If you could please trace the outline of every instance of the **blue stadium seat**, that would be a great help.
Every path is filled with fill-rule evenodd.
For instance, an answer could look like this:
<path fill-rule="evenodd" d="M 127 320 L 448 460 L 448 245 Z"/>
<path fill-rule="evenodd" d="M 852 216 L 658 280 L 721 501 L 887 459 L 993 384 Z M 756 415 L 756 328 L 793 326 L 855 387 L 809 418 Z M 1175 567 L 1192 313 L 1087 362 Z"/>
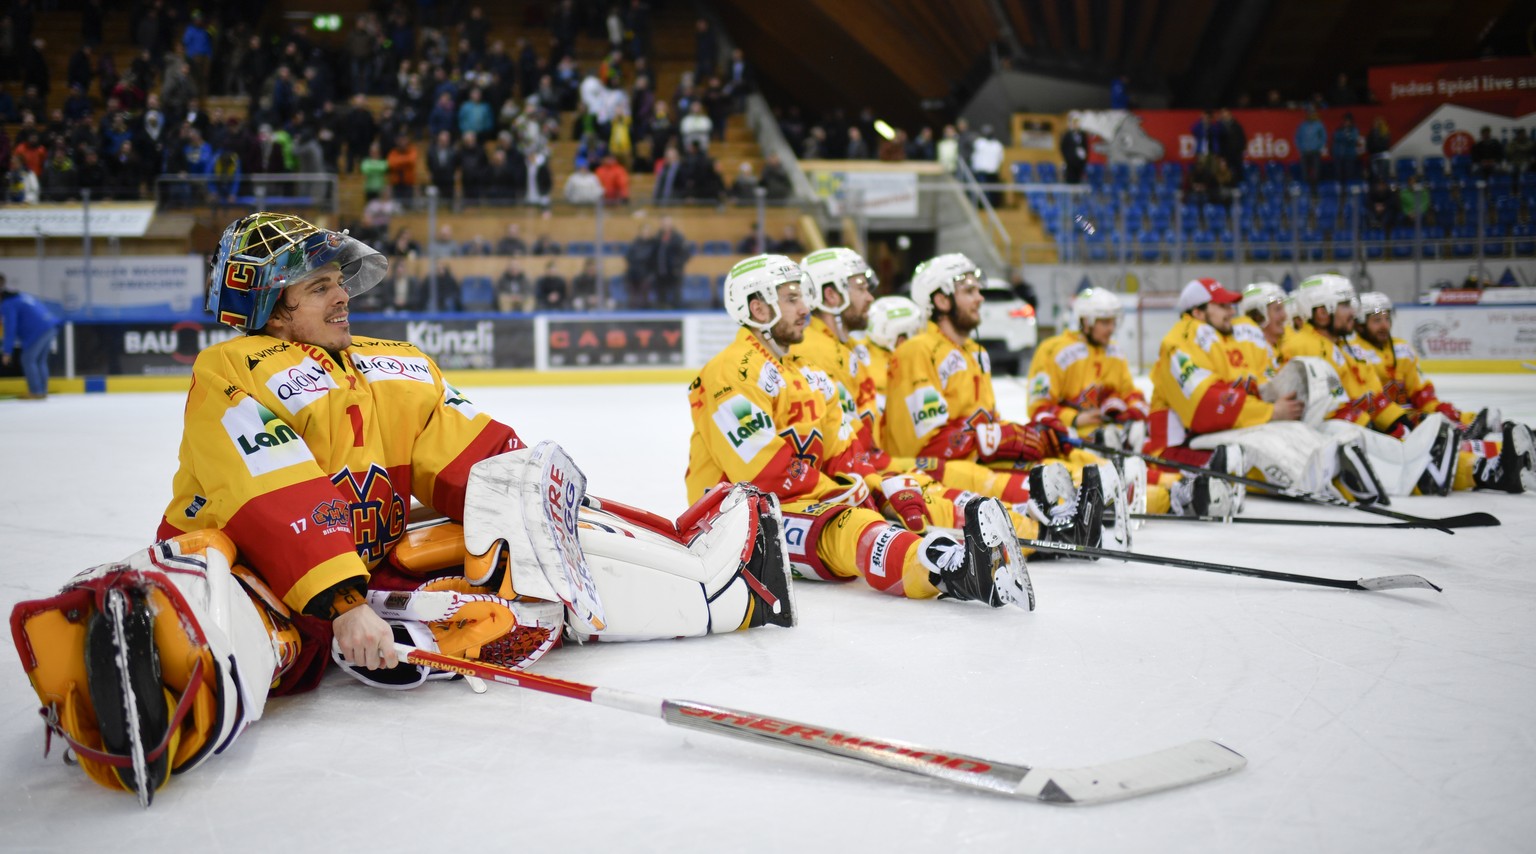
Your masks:
<path fill-rule="evenodd" d="M 615 257 L 627 254 L 630 244 L 623 241 L 605 241 L 602 247 L 603 255 L 610 257 Z"/>
<path fill-rule="evenodd" d="M 1412 226 L 1398 226 L 1391 231 L 1390 238 L 1391 242 L 1389 247 L 1391 257 L 1398 259 L 1405 259 L 1413 257 L 1415 233 Z"/>
<path fill-rule="evenodd" d="M 1163 244 L 1166 240 L 1171 242 L 1171 235 L 1166 232 L 1153 229 L 1148 229 L 1140 235 L 1138 241 L 1139 246 L 1137 257 L 1144 262 L 1155 262 L 1161 259 L 1163 251 Z"/>
<path fill-rule="evenodd" d="M 1460 225 L 1451 230 L 1452 238 L 1451 251 L 1454 256 L 1459 258 L 1470 257 L 1476 254 L 1477 249 L 1476 242 L 1477 235 L 1475 226 L 1469 225 Z"/>
<path fill-rule="evenodd" d="M 1522 223 L 1513 227 L 1511 233 L 1514 239 L 1513 248 L 1514 255 L 1527 256 L 1536 255 L 1536 226 L 1531 223 Z"/>
<path fill-rule="evenodd" d="M 1182 164 L 1174 161 L 1164 161 L 1160 166 L 1160 174 L 1162 182 L 1165 186 L 1172 187 L 1177 187 L 1182 184 L 1183 176 L 1183 169 Z"/>
<path fill-rule="evenodd" d="M 1011 164 L 1012 182 L 1021 184 L 1033 182 L 1033 172 L 1032 165 L 1027 162 L 1016 162 Z"/>
<path fill-rule="evenodd" d="M 1509 245 L 1507 239 L 1508 231 L 1503 225 L 1492 223 L 1485 226 L 1483 248 L 1484 254 L 1501 256 L 1507 254 L 1509 250 Z"/>
<path fill-rule="evenodd" d="M 1464 181 L 1471 180 L 1472 162 L 1470 155 L 1455 155 L 1450 160 L 1450 175 L 1459 180 Z"/>
<path fill-rule="evenodd" d="M 592 241 L 569 241 L 566 245 L 566 254 L 576 256 L 594 256 L 596 253 L 596 244 Z"/>
<path fill-rule="evenodd" d="M 460 282 L 460 298 L 465 312 L 496 311 L 496 297 L 494 284 L 490 277 L 484 276 L 466 276 Z"/>
<path fill-rule="evenodd" d="M 1436 225 L 1427 225 L 1422 228 L 1420 236 L 1421 242 L 1421 255 L 1426 259 L 1432 259 L 1445 256 L 1447 251 L 1441 242 L 1446 238 L 1446 232 L 1443 227 Z"/>
<path fill-rule="evenodd" d="M 721 240 L 707 240 L 702 243 L 700 253 L 701 255 L 708 256 L 727 255 L 732 254 L 733 249 L 729 241 Z"/>
<path fill-rule="evenodd" d="M 1446 158 L 1438 156 L 1426 156 L 1423 160 L 1423 173 L 1426 178 L 1446 175 Z"/>
<path fill-rule="evenodd" d="M 1412 175 L 1418 172 L 1418 163 L 1416 159 L 1411 157 L 1404 157 L 1395 160 L 1395 174 L 1399 182 L 1404 182 Z"/>
<path fill-rule="evenodd" d="M 1251 259 L 1257 261 L 1266 261 L 1272 259 L 1275 249 L 1274 243 L 1276 238 L 1275 230 L 1270 229 L 1248 231 L 1245 237 L 1248 243 L 1248 253 Z"/>
<path fill-rule="evenodd" d="M 1088 163 L 1084 168 L 1084 180 L 1088 185 L 1096 190 L 1103 187 L 1105 180 L 1105 169 L 1104 164 L 1096 163 Z"/>
<path fill-rule="evenodd" d="M 685 275 L 682 287 L 681 298 L 684 305 L 693 308 L 708 308 L 712 300 L 712 292 L 709 276 L 700 274 Z"/>
<path fill-rule="evenodd" d="M 1148 162 L 1138 164 L 1135 171 L 1136 182 L 1138 186 L 1144 186 L 1149 188 L 1156 182 L 1156 170 L 1154 164 Z"/>
<path fill-rule="evenodd" d="M 1036 165 L 1036 172 L 1039 182 L 1044 183 L 1059 183 L 1058 168 L 1057 164 L 1050 162 L 1045 162 Z"/>
<path fill-rule="evenodd" d="M 1201 261 L 1211 261 L 1216 259 L 1216 244 L 1217 236 L 1209 230 L 1202 228 L 1194 233 L 1192 241 L 1195 245 L 1193 249 L 1194 257 Z"/>
<path fill-rule="evenodd" d="M 624 308 L 628 306 L 629 298 L 627 280 L 624 275 L 613 275 L 607 278 L 608 294 L 609 298 L 613 301 L 613 305 L 618 308 Z"/>
<path fill-rule="evenodd" d="M 1112 165 L 1110 170 L 1111 182 L 1114 187 L 1118 189 L 1125 189 L 1130 187 L 1131 183 L 1131 172 L 1129 164 L 1125 163 L 1117 163 Z"/>

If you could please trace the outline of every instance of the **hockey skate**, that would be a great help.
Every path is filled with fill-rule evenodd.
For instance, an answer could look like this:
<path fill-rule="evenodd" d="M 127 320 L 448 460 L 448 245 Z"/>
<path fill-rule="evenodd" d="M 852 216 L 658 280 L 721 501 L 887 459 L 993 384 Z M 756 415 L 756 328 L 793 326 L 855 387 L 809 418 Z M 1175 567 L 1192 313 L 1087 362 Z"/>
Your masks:
<path fill-rule="evenodd" d="M 1471 424 L 1466 427 L 1463 438 L 1474 441 L 1484 439 L 1491 433 L 1499 429 L 1501 422 L 1501 411 L 1496 408 L 1485 407 L 1478 412 Z"/>
<path fill-rule="evenodd" d="M 1182 516 L 1215 517 L 1227 519 L 1236 514 L 1237 500 L 1233 484 L 1203 474 L 1183 478 L 1169 488 L 1170 515 Z"/>
<path fill-rule="evenodd" d="M 928 534 L 920 545 L 920 559 L 929 572 L 930 580 L 943 597 L 982 602 L 994 608 L 1009 604 L 1031 611 L 1035 605 L 1034 594 L 1022 551 L 1008 516 L 1001 501 L 991 498 L 978 498 L 961 505 L 964 513 L 963 540 L 958 542 L 950 534 L 940 531 Z"/>
<path fill-rule="evenodd" d="M 1532 471 L 1536 460 L 1533 450 L 1532 433 L 1527 426 L 1513 422 L 1504 422 L 1502 445 L 1498 456 L 1477 461 L 1474 473 L 1474 489 L 1496 489 L 1515 494 L 1526 492 L 1536 492 L 1536 471 Z"/>
<path fill-rule="evenodd" d="M 1416 484 L 1419 494 L 1444 496 L 1449 494 L 1452 490 L 1459 444 L 1457 426 L 1448 420 L 1442 420 L 1430 451 L 1429 461 Z M 1488 413 L 1486 409 L 1479 413 L 1479 417 L 1483 417 Z"/>
<path fill-rule="evenodd" d="M 1206 467 L 1214 471 L 1240 477 L 1247 476 L 1248 466 L 1244 450 L 1240 444 L 1223 444 L 1214 449 L 1212 456 Z M 1224 481 L 1231 495 L 1231 516 L 1241 512 L 1246 495 L 1246 485 Z"/>
<path fill-rule="evenodd" d="M 1046 542 L 1077 546 L 1101 547 L 1106 510 L 1102 466 L 1093 465 L 1083 468 L 1081 485 L 1074 488 L 1066 468 L 1058 466 L 1060 473 L 1047 471 L 1051 466 L 1038 467 L 1030 472 L 1031 504 L 1035 504 L 1036 496 L 1043 496 L 1052 501 L 1041 523 L 1039 539 Z M 1060 558 L 1063 553 L 1042 551 L 1036 554 L 1039 559 Z M 1112 516 L 1110 521 L 1119 524 Z"/>
<path fill-rule="evenodd" d="M 124 789 L 136 792 L 141 806 L 149 807 L 155 793 L 170 777 L 173 728 L 172 717 L 162 680 L 159 653 L 154 640 L 154 625 L 146 592 L 132 587 L 115 587 L 104 592 L 104 610 L 92 612 L 86 632 L 85 669 L 87 686 L 96 714 L 104 752 L 130 760 L 112 768 Z"/>

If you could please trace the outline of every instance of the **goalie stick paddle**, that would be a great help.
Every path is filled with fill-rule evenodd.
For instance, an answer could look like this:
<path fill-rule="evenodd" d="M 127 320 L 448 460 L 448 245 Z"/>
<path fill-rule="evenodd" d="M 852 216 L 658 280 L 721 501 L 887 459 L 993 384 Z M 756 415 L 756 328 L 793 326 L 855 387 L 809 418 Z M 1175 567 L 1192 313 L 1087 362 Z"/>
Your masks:
<path fill-rule="evenodd" d="M 1214 516 L 1183 516 L 1168 514 L 1132 513 L 1130 517 L 1137 520 L 1164 520 L 1198 522 L 1229 522 L 1251 524 L 1338 527 L 1411 529 L 1427 529 L 1424 525 L 1408 522 L 1384 522 L 1380 523 L 1359 521 L 1296 519 L 1238 516 L 1229 518 Z M 1486 513 L 1477 512 L 1438 519 L 1441 526 L 1449 528 L 1461 528 L 1495 526 L 1500 524 L 1497 518 Z"/>
<path fill-rule="evenodd" d="M 1180 558 L 1045 541 L 1021 539 L 1020 543 L 1027 548 L 1064 554 L 1170 566 L 1210 572 L 1345 589 L 1374 591 L 1407 588 L 1425 588 L 1440 592 L 1442 588 L 1417 575 L 1408 574 L 1351 580 L 1335 579 L 1259 569 Z"/>
<path fill-rule="evenodd" d="M 1229 482 L 1243 485 L 1267 495 L 1321 505 L 1346 507 L 1372 514 L 1397 519 L 1417 527 L 1433 528 L 1454 535 L 1453 527 L 1443 524 L 1446 520 L 1412 515 L 1375 506 L 1307 493 L 1287 487 L 1278 486 L 1264 481 L 1227 473 L 1137 452 L 1119 449 L 1088 441 L 1074 439 L 1067 443 L 1103 454 L 1138 457 L 1150 464 L 1195 474 L 1205 475 Z M 1499 524 L 1497 519 L 1488 514 L 1467 514 L 1474 516 L 1481 515 L 1493 520 L 1491 524 Z"/>
<path fill-rule="evenodd" d="M 1048 768 L 1007 763 L 886 739 L 869 738 L 830 728 L 685 700 L 672 700 L 519 671 L 397 644 L 398 653 L 405 662 L 655 717 L 671 725 L 738 738 L 777 747 L 845 759 L 947 782 L 965 788 L 1051 804 L 1086 805 L 1110 802 L 1201 782 L 1237 771 L 1246 765 L 1246 758 L 1216 741 L 1197 740 L 1142 756 L 1077 768 Z"/>

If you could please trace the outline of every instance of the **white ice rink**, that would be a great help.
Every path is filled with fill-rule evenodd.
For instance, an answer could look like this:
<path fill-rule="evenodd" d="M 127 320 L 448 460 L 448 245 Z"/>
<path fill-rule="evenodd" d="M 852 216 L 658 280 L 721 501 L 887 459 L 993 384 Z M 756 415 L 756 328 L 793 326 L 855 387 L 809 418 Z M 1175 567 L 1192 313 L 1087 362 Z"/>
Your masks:
<path fill-rule="evenodd" d="M 1446 588 L 1368 594 L 1126 563 L 1040 562 L 1031 565 L 1040 605 L 1035 613 L 950 602 L 892 600 L 861 585 L 797 584 L 801 625 L 703 639 L 558 649 L 536 671 L 615 688 L 702 701 L 1025 764 L 1068 766 L 1106 762 L 1205 737 L 1225 743 L 1250 759 L 1242 772 L 1194 787 L 1092 808 L 1061 808 L 962 791 L 897 774 L 669 727 L 657 720 L 504 686 L 477 697 L 463 683 L 434 683 L 414 692 L 378 692 L 333 671 L 317 693 L 277 700 L 229 752 L 172 781 L 146 813 L 129 794 L 108 792 L 43 752 L 43 726 L 16 655 L 0 653 L 0 850 L 11 851 L 733 851 L 1286 852 L 1536 851 L 1536 495 L 1465 494 L 1397 500 L 1393 508 L 1429 516 L 1489 510 L 1504 526 L 1457 532 L 1150 523 L 1137 535 L 1138 550 L 1342 578 L 1417 572 Z M 168 497 L 180 430 L 181 394 L 57 396 L 45 403 L 0 402 L 0 607 L 51 594 L 74 572 L 146 546 Z M 471 399 L 532 439 L 558 439 L 587 473 L 591 492 L 674 515 L 681 510 L 689 424 L 683 387 L 477 388 L 465 377 Z M 1536 424 L 1536 375 L 1437 378 L 1444 396 L 1463 405 L 1502 404 L 1507 414 Z M 1247 514 L 1378 521 L 1362 513 L 1250 500 Z M 999 382 L 1002 413 L 1021 415 L 1023 391 Z"/>

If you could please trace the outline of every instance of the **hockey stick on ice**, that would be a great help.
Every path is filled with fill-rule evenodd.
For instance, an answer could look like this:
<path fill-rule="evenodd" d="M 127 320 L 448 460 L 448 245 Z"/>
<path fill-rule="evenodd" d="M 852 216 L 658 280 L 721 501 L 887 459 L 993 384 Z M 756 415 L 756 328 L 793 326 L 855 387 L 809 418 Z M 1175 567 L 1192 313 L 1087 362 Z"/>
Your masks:
<path fill-rule="evenodd" d="M 1197 740 L 1147 755 L 1079 768 L 1048 768 L 1011 764 L 885 739 L 873 739 L 822 726 L 811 725 L 691 701 L 666 699 L 518 671 L 396 644 L 402 661 L 655 717 L 671 725 L 745 739 L 773 746 L 841 758 L 944 781 L 961 787 L 1052 804 L 1088 805 L 1124 799 L 1199 782 L 1240 770 L 1248 761 L 1235 751 L 1210 740 Z"/>
<path fill-rule="evenodd" d="M 1183 516 L 1168 514 L 1133 513 L 1130 518 L 1140 520 L 1208 522 L 1229 522 L 1251 524 L 1336 527 L 1411 529 L 1425 529 L 1426 526 L 1410 522 L 1389 522 L 1377 523 L 1362 521 L 1322 520 L 1235 516 L 1230 518 L 1211 516 Z M 1480 512 L 1436 519 L 1441 527 L 1454 528 L 1481 527 L 1499 525 L 1497 518 L 1485 513 Z"/>
<path fill-rule="evenodd" d="M 1221 480 L 1242 485 L 1269 495 L 1325 506 L 1340 506 L 1395 519 L 1419 527 L 1432 528 L 1453 535 L 1452 526 L 1445 524 L 1448 520 L 1417 516 L 1390 510 L 1377 506 L 1347 501 L 1343 499 L 1303 492 L 1294 488 L 1278 486 L 1264 481 L 1205 468 L 1138 452 L 1119 449 L 1088 441 L 1074 439 L 1067 443 L 1103 454 L 1137 457 L 1148 463 L 1189 473 L 1205 475 Z M 1478 526 L 1498 525 L 1498 520 L 1490 515 L 1478 513 L 1452 519 L 1486 516 L 1492 522 L 1480 522 Z"/>
<path fill-rule="evenodd" d="M 1064 554 L 1170 566 L 1226 574 L 1344 589 L 1373 591 L 1406 588 L 1426 588 L 1439 592 L 1442 588 L 1417 575 L 1399 575 L 1351 580 L 1334 579 L 1206 562 L 1188 559 L 1131 552 L 1080 545 L 1021 539 L 1020 544 L 1027 548 Z"/>

